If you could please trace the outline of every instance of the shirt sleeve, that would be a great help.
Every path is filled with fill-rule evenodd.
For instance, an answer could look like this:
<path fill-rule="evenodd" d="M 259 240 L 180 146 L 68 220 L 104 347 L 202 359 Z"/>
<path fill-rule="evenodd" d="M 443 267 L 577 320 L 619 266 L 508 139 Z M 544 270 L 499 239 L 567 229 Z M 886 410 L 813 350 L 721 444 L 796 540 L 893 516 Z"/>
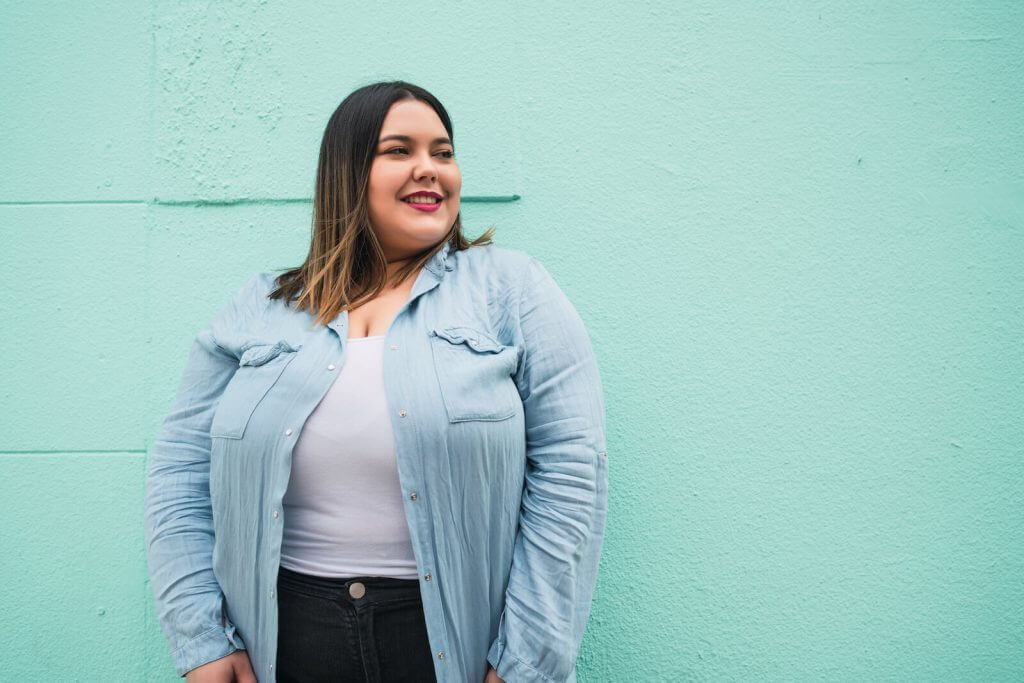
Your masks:
<path fill-rule="evenodd" d="M 589 613 L 596 580 L 607 511 L 607 465 L 603 393 L 597 363 L 583 321 L 543 265 L 531 257 L 520 292 L 518 325 L 524 350 L 515 377 L 523 402 L 526 433 L 526 477 L 503 612 L 487 658 L 500 677 L 509 682 L 530 681 L 556 682 L 575 681 L 575 665 Z"/>
<path fill-rule="evenodd" d="M 144 512 L 145 539 L 150 582 L 156 601 L 158 620 L 170 646 L 175 670 L 180 676 L 197 667 L 246 647 L 227 617 L 224 596 L 214 576 L 212 564 L 214 533 L 209 486 L 211 440 L 209 430 L 219 399 L 238 366 L 237 354 L 230 341 L 232 325 L 252 306 L 257 278 L 250 279 L 217 314 L 212 322 L 198 332 L 193 341 L 175 399 L 148 454 Z"/>

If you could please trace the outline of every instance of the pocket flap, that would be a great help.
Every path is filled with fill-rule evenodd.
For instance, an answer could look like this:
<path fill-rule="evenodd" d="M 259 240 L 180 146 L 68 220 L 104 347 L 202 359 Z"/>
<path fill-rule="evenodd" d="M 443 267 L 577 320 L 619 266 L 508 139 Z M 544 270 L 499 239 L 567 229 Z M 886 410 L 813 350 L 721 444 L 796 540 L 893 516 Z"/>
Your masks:
<path fill-rule="evenodd" d="M 434 328 L 430 331 L 436 336 L 440 337 L 453 344 L 465 344 L 476 351 L 497 353 L 506 348 L 492 337 L 474 328 L 463 326 L 451 326 L 443 328 Z"/>
<path fill-rule="evenodd" d="M 256 366 L 263 365 L 279 355 L 283 352 L 294 352 L 300 349 L 302 345 L 293 346 L 283 339 L 273 344 L 257 343 L 251 344 L 244 350 L 239 358 L 239 366 Z"/>

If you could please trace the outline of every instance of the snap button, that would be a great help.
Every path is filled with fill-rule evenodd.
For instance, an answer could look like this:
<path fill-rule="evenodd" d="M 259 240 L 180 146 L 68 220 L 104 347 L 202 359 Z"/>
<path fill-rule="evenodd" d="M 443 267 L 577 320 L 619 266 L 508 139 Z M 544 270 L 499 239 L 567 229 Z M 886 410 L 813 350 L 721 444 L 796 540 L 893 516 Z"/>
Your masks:
<path fill-rule="evenodd" d="M 417 492 L 413 491 L 410 495 L 410 499 L 414 501 L 417 500 L 418 497 Z"/>
<path fill-rule="evenodd" d="M 362 598 L 365 594 L 365 585 L 360 582 L 354 582 L 350 584 L 349 589 L 350 596 L 355 599 Z"/>

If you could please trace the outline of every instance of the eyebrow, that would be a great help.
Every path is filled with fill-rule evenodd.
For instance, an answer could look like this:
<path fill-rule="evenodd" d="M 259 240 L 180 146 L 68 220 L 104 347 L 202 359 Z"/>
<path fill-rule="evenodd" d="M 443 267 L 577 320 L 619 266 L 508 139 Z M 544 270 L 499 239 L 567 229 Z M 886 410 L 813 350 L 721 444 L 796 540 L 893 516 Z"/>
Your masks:
<path fill-rule="evenodd" d="M 380 138 L 379 144 L 388 140 L 395 139 L 410 143 L 415 141 L 409 136 L 397 134 L 393 134 Z M 431 141 L 431 144 L 452 144 L 451 140 L 447 137 L 438 137 Z"/>

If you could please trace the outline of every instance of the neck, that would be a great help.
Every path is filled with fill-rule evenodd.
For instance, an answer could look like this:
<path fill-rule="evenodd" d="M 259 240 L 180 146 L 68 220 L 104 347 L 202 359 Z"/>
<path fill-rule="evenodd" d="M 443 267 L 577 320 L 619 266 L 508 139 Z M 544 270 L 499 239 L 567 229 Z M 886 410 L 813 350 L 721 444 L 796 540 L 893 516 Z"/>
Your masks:
<path fill-rule="evenodd" d="M 387 262 L 386 272 L 389 280 L 402 268 L 412 261 L 412 258 L 402 258 Z M 410 273 L 409 278 L 414 278 L 417 274 L 419 269 Z M 395 286 L 399 286 L 403 283 L 399 283 Z"/>

